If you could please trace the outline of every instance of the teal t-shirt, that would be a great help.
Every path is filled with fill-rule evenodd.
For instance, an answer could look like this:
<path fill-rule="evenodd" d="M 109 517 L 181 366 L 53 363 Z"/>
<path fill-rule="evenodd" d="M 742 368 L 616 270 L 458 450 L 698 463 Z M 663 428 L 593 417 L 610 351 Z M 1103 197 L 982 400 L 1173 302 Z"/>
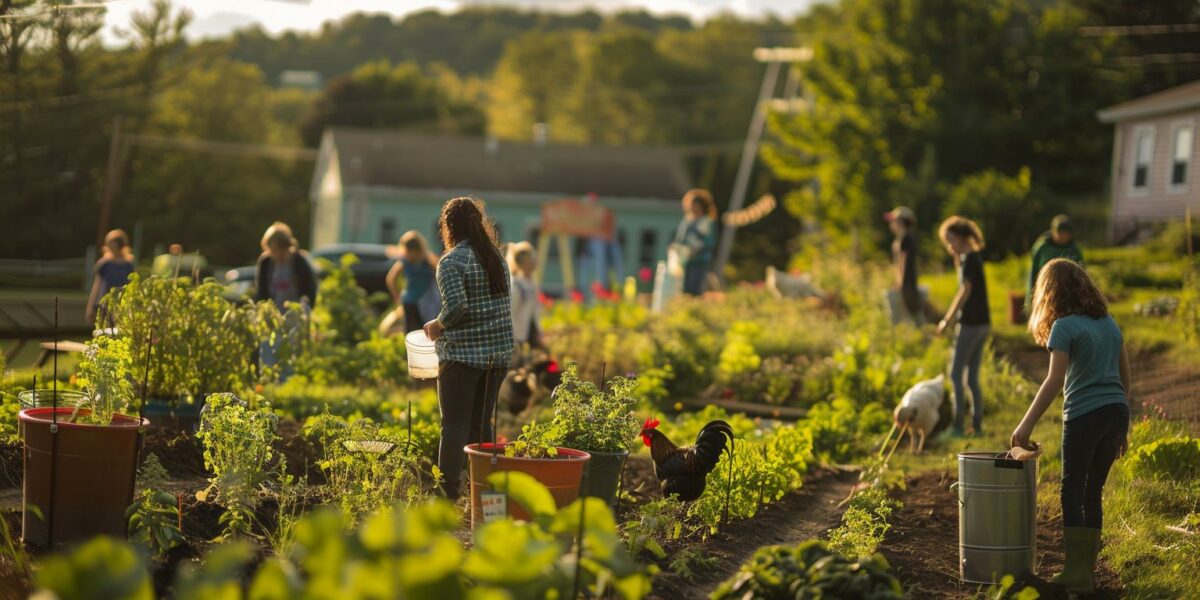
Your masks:
<path fill-rule="evenodd" d="M 1064 401 L 1063 416 L 1065 422 L 1107 405 L 1127 402 L 1127 396 L 1120 377 L 1120 358 L 1123 342 L 1121 331 L 1110 315 L 1096 320 L 1086 315 L 1073 315 L 1056 320 L 1053 324 L 1047 345 L 1048 349 L 1062 351 L 1070 356 L 1064 384 Z"/>

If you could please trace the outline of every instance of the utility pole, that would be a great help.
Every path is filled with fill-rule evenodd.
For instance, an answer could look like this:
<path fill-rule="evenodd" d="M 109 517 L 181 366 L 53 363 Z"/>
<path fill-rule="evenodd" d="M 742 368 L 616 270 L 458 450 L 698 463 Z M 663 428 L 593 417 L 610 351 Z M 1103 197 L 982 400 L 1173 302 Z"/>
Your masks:
<path fill-rule="evenodd" d="M 788 106 L 792 104 L 798 81 L 795 64 L 810 61 L 813 55 L 811 47 L 776 47 L 772 48 L 755 48 L 754 59 L 767 65 L 742 152 L 727 212 L 740 210 L 743 206 L 764 126 L 768 108 L 772 106 L 781 67 L 786 63 L 791 65 L 787 85 L 789 97 L 783 99 Z M 727 225 L 722 230 L 714 266 L 715 272 L 719 278 L 729 258 L 737 227 Z"/>
<path fill-rule="evenodd" d="M 101 249 L 108 228 L 113 198 L 116 192 L 120 172 L 122 148 L 122 116 L 114 117 L 104 186 L 97 229 L 97 247 Z"/>

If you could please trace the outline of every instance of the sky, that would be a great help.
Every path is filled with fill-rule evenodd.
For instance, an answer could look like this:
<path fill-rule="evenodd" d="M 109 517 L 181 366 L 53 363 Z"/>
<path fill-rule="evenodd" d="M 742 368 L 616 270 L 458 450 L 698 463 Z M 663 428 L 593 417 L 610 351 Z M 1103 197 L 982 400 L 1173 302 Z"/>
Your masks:
<path fill-rule="evenodd" d="M 593 8 L 605 11 L 639 7 L 657 13 L 683 13 L 698 21 L 720 12 L 731 12 L 744 16 L 759 16 L 772 13 L 787 17 L 802 12 L 817 0 L 655 0 L 647 1 L 625 0 L 174 0 L 174 5 L 191 9 L 196 17 L 189 27 L 189 36 L 194 38 L 221 37 L 236 29 L 259 23 L 269 32 L 276 33 L 286 30 L 316 30 L 327 20 L 335 20 L 354 12 L 381 12 L 401 16 L 410 12 L 431 8 L 447 11 L 453 11 L 464 6 L 498 4 L 545 10 L 570 10 Z M 105 38 L 115 39 L 113 28 L 128 25 L 131 12 L 149 6 L 151 0 L 111 0 L 107 5 Z"/>

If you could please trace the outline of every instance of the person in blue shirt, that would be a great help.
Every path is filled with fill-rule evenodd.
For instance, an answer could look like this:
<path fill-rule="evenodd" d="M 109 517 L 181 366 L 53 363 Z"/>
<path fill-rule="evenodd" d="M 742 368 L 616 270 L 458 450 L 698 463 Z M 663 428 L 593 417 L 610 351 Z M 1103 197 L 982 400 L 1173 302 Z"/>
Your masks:
<path fill-rule="evenodd" d="M 715 204 L 710 193 L 703 189 L 691 189 L 682 200 L 684 217 L 677 229 L 673 244 L 683 257 L 684 266 L 683 291 L 687 295 L 699 296 L 703 291 L 705 278 L 712 267 L 713 256 L 715 251 L 717 230 L 716 221 L 717 214 Z"/>
<path fill-rule="evenodd" d="M 428 248 L 425 238 L 418 231 L 410 230 L 400 238 L 400 245 L 403 253 L 387 274 L 386 283 L 394 301 L 403 307 L 405 322 L 405 333 L 421 329 L 426 321 L 420 307 L 422 298 L 434 288 L 437 258 Z M 404 287 L 401 291 L 396 283 L 403 276 Z"/>
<path fill-rule="evenodd" d="M 134 257 L 131 251 L 126 233 L 119 228 L 108 232 L 105 237 L 102 257 L 97 262 L 94 267 L 93 285 L 86 306 L 86 318 L 88 322 L 106 326 L 107 317 L 103 313 L 102 301 L 109 292 L 124 287 L 135 270 Z M 96 319 L 99 312 L 101 319 Z"/>
<path fill-rule="evenodd" d="M 424 330 L 429 339 L 434 341 L 439 362 L 438 395 L 442 423 L 437 464 L 443 476 L 442 487 L 448 498 L 454 500 L 459 496 L 461 475 L 465 458 L 464 445 L 492 440 L 492 421 L 501 382 L 509 367 L 514 346 L 510 293 L 510 274 L 500 250 L 494 226 L 486 214 L 483 201 L 470 197 L 450 199 L 443 207 L 439 221 L 440 232 L 446 252 L 438 264 L 436 279 L 442 299 L 442 309 L 437 318 L 425 324 Z"/>
<path fill-rule="evenodd" d="M 1038 275 L 1028 327 L 1036 342 L 1050 351 L 1050 370 L 1021 423 L 1014 429 L 1010 441 L 1013 448 L 1035 449 L 1030 439 L 1034 425 L 1062 390 L 1064 396 L 1063 417 L 1061 497 L 1066 555 L 1064 571 L 1053 579 L 1072 592 L 1090 592 L 1093 588 L 1093 574 L 1100 545 L 1102 522 L 1102 490 L 1112 464 L 1126 451 L 1130 418 L 1129 399 L 1131 372 L 1122 333 L 1110 314 L 1104 296 L 1081 266 L 1069 259 L 1059 258 L 1049 261 Z"/>

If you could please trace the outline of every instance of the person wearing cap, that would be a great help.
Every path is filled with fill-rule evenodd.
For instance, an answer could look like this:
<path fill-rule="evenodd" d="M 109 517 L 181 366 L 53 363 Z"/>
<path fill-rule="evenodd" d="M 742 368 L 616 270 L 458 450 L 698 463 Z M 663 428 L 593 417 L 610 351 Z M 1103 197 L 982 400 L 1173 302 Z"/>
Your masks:
<path fill-rule="evenodd" d="M 910 207 L 900 206 L 884 214 L 884 217 L 895 237 L 892 247 L 893 261 L 896 268 L 896 279 L 902 301 L 908 317 L 919 325 L 923 323 L 923 314 L 918 284 L 917 260 L 918 244 L 915 232 L 916 216 Z"/>
<path fill-rule="evenodd" d="M 1040 272 L 1045 265 L 1056 258 L 1064 258 L 1072 261 L 1082 266 L 1084 261 L 1082 252 L 1074 240 L 1071 220 L 1068 215 L 1060 214 L 1052 219 L 1050 230 L 1041 235 L 1032 247 L 1030 252 L 1031 260 L 1030 274 L 1027 283 L 1025 307 L 1029 310 L 1034 285 Z"/>

